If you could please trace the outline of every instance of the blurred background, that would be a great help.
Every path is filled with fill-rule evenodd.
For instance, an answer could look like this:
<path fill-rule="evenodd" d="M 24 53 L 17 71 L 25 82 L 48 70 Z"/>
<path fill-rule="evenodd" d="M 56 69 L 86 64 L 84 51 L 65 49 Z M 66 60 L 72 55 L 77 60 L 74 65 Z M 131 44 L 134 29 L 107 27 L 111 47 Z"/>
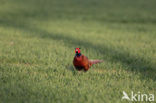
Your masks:
<path fill-rule="evenodd" d="M 54 102 L 61 103 L 59 102 L 70 103 L 104 103 L 102 102 L 111 103 L 127 103 L 127 101 L 121 101 L 122 95 L 123 97 L 122 91 L 129 93 L 132 91 L 144 93 L 155 93 L 156 89 L 156 40 L 156 0 L 64 0 L 0 0 L 0 102 L 5 103 L 27 103 L 25 102 L 34 103 L 49 103 Z M 105 61 L 103 63 L 92 67 L 88 72 L 77 72 L 74 68 L 72 63 L 74 56 L 74 48 L 78 47 L 81 47 L 81 52 L 89 58 L 94 59 L 101 59 Z"/>

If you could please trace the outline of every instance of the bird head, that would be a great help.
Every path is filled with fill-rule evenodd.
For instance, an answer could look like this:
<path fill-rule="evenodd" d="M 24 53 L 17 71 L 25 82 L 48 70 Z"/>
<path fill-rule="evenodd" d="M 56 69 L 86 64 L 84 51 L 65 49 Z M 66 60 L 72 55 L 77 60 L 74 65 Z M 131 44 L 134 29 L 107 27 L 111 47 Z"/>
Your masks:
<path fill-rule="evenodd" d="M 75 50 L 76 56 L 80 56 L 81 54 L 80 48 L 75 48 Z"/>
<path fill-rule="evenodd" d="M 80 53 L 80 48 L 75 48 L 75 53 Z"/>

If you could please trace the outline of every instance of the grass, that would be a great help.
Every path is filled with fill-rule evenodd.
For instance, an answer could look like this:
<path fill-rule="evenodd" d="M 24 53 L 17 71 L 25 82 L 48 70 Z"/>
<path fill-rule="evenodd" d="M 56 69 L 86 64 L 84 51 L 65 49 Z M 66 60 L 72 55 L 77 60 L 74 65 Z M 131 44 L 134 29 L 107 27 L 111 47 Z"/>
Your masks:
<path fill-rule="evenodd" d="M 26 0 L 28 1 L 20 0 L 0 0 L 0 103 L 50 103 L 54 102 L 59 103 L 119 103 L 127 103 L 127 101 L 120 101 L 123 95 L 121 91 L 125 91 L 130 94 L 131 91 L 145 93 L 151 93 L 155 94 L 156 88 L 156 28 L 155 0 L 112 0 L 108 1 L 102 0 L 97 1 L 95 0 L 68 0 L 64 1 L 52 0 Z M 104 63 L 93 66 L 88 72 L 79 72 L 74 69 L 72 62 L 74 55 L 74 47 L 81 47 L 81 52 L 89 58 L 94 59 L 100 59 L 104 60 Z"/>

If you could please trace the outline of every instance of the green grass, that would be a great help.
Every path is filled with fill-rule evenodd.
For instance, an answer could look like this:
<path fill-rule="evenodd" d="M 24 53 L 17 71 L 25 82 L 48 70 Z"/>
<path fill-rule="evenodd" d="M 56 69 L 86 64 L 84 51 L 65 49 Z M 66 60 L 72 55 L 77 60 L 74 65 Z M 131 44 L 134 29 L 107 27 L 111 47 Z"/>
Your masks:
<path fill-rule="evenodd" d="M 59 0 L 0 0 L 0 103 L 7 103 L 73 103 L 127 103 L 127 101 L 121 101 L 122 96 L 122 91 L 129 93 L 133 90 L 136 94 L 139 91 L 146 94 L 151 93 L 155 94 L 156 88 L 156 12 L 155 14 L 156 6 L 156 0 L 84 0 L 67 0 L 63 1 Z M 89 58 L 94 59 L 101 59 L 105 61 L 101 64 L 95 65 L 87 72 L 79 72 L 74 69 L 72 62 L 74 55 L 74 47 L 81 47 L 81 52 Z"/>

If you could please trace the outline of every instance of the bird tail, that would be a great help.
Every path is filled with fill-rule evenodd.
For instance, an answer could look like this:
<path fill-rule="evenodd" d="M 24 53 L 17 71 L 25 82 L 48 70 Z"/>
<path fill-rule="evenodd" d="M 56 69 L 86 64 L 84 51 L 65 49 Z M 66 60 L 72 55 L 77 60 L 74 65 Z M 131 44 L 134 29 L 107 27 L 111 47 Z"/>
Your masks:
<path fill-rule="evenodd" d="M 91 65 L 94 64 L 100 63 L 104 61 L 102 60 L 89 60 L 89 61 Z"/>

